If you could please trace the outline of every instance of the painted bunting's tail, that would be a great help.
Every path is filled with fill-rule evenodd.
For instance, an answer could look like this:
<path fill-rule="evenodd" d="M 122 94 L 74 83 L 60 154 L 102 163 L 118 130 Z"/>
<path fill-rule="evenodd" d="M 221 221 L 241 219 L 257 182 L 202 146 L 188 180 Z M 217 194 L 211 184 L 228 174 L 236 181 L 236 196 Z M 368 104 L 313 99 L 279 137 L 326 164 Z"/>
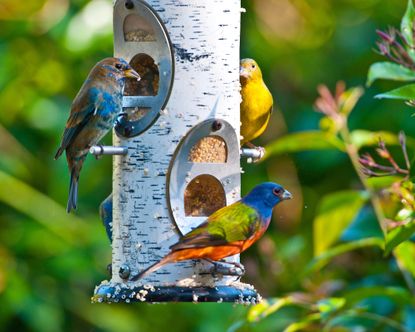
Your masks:
<path fill-rule="evenodd" d="M 140 279 L 144 277 L 149 274 L 153 273 L 154 272 L 166 264 L 171 263 L 176 261 L 174 254 L 169 254 L 159 261 L 155 263 L 149 267 L 138 274 L 134 276 L 129 280 L 134 281 L 135 281 Z"/>

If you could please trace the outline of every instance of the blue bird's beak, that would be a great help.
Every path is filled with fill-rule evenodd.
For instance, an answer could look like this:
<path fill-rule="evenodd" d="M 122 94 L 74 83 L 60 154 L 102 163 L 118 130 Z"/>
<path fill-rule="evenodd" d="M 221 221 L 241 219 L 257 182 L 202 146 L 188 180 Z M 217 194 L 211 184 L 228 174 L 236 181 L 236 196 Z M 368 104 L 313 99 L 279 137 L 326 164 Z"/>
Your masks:
<path fill-rule="evenodd" d="M 130 68 L 124 71 L 125 77 L 132 78 L 138 79 L 136 80 L 139 81 L 141 80 L 141 77 L 134 69 Z"/>
<path fill-rule="evenodd" d="M 284 200 L 288 200 L 293 198 L 292 194 L 289 191 L 285 190 L 281 197 Z"/>

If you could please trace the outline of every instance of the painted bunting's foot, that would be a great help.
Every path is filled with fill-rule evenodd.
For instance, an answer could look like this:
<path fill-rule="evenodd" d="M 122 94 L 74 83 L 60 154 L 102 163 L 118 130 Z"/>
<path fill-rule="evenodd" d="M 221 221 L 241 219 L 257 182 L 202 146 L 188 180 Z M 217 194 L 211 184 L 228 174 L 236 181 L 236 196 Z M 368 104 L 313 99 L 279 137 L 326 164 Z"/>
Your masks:
<path fill-rule="evenodd" d="M 210 272 L 213 276 L 218 274 L 232 276 L 242 277 L 245 273 L 245 269 L 243 265 L 239 263 L 235 262 L 219 261 L 215 261 L 208 259 L 204 259 L 213 265 L 212 270 L 211 268 Z"/>

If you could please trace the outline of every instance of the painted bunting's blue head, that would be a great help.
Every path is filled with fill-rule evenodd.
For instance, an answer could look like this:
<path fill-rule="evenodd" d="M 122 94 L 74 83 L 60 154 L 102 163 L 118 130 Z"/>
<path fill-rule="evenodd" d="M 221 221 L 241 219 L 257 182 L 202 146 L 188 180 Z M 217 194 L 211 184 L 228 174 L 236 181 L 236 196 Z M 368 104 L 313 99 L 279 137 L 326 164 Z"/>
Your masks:
<path fill-rule="evenodd" d="M 265 182 L 253 188 L 241 201 L 246 204 L 254 208 L 264 215 L 270 215 L 272 212 L 272 208 L 280 202 L 284 200 L 292 199 L 291 193 L 284 189 L 281 185 L 271 182 Z"/>

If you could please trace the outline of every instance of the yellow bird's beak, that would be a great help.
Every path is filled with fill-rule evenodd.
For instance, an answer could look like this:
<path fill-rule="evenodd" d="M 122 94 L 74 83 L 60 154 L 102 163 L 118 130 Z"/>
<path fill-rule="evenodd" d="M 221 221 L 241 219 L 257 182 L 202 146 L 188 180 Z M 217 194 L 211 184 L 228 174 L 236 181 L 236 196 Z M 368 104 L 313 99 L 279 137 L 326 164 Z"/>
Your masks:
<path fill-rule="evenodd" d="M 125 75 L 125 77 L 132 78 L 138 79 L 136 80 L 139 81 L 141 80 L 141 76 L 133 69 L 131 68 L 124 71 Z"/>
<path fill-rule="evenodd" d="M 249 77 L 249 72 L 246 68 L 242 67 L 240 67 L 240 77 L 242 77 L 246 79 L 250 78 Z"/>

